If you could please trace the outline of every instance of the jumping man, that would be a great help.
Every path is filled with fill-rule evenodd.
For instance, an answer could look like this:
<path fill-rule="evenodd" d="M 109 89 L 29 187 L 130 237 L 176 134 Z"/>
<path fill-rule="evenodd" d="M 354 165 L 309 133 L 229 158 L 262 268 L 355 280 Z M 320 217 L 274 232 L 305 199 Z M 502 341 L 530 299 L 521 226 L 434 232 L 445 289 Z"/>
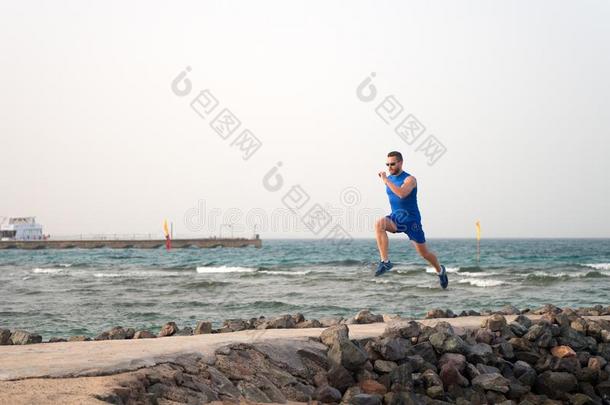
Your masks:
<path fill-rule="evenodd" d="M 435 254 L 427 248 L 423 229 L 421 223 L 421 218 L 417 203 L 417 183 L 415 177 L 402 170 L 403 159 L 400 152 L 392 151 L 387 156 L 386 165 L 390 173 L 388 177 L 384 171 L 378 173 L 385 185 L 392 211 L 392 213 L 376 221 L 376 238 L 381 260 L 374 276 L 378 276 L 390 270 L 393 266 L 388 257 L 388 240 L 387 231 L 394 233 L 403 232 L 407 234 L 420 256 L 427 260 L 435 269 L 439 278 L 440 284 L 443 289 L 447 288 L 448 282 L 445 266 L 440 264 Z"/>

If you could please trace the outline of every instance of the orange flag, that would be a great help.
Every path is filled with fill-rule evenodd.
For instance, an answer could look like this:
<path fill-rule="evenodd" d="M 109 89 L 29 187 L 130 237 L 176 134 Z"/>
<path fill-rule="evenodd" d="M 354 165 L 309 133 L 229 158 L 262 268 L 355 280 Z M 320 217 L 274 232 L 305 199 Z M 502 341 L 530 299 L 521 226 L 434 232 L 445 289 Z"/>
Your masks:
<path fill-rule="evenodd" d="M 169 233 L 167 220 L 164 220 L 163 226 L 163 230 L 165 235 L 166 243 L 166 248 L 168 252 L 171 248 L 171 242 L 170 233 Z"/>

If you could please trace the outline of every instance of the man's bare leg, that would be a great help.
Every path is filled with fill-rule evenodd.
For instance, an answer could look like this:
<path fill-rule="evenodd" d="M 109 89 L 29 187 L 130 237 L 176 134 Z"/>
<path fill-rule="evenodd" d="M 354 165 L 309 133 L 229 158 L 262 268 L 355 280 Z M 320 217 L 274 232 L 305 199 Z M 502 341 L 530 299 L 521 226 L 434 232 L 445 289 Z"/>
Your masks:
<path fill-rule="evenodd" d="M 377 244 L 380 256 L 381 261 L 388 261 L 388 247 L 389 243 L 388 238 L 386 231 L 390 232 L 395 233 L 397 229 L 396 224 L 388 218 L 384 217 L 377 220 L 375 226 Z"/>
<path fill-rule="evenodd" d="M 412 242 L 420 256 L 429 262 L 435 269 L 438 275 L 441 271 L 440 264 L 436 256 L 433 252 L 428 249 L 425 243 L 418 243 L 412 240 Z"/>

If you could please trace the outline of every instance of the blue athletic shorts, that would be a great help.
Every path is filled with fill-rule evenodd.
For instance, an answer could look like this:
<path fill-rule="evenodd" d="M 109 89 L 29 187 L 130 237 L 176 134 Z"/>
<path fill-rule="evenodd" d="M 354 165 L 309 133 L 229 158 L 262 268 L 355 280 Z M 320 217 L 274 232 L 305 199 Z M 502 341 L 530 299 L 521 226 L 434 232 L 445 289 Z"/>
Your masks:
<path fill-rule="evenodd" d="M 412 240 L 418 243 L 425 243 L 425 235 L 420 221 L 416 220 L 408 220 L 406 221 L 401 219 L 399 214 L 393 213 L 385 216 L 396 224 L 397 228 L 397 232 L 403 232 L 407 234 L 410 240 Z"/>

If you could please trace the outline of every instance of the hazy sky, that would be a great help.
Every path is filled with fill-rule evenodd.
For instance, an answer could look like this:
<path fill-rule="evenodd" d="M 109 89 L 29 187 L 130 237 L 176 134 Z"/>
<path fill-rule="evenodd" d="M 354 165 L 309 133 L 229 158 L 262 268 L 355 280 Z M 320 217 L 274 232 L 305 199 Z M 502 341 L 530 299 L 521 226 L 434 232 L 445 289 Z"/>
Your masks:
<path fill-rule="evenodd" d="M 177 235 L 219 233 L 218 224 L 235 222 L 235 234 L 248 235 L 256 218 L 268 218 L 260 237 L 320 237 L 303 226 L 277 225 L 290 220 L 281 198 L 296 184 L 311 197 L 304 209 L 317 203 L 333 211 L 333 223 L 342 222 L 353 237 L 373 237 L 372 220 L 390 212 L 385 188 L 378 176 L 390 150 L 400 150 L 405 156 L 405 170 L 418 178 L 418 199 L 426 237 L 474 237 L 474 222 L 480 218 L 484 237 L 610 237 L 610 73 L 610 2 L 606 1 L 317 1 L 277 1 L 170 2 L 140 1 L 57 2 L 7 1 L 0 2 L 0 216 L 35 216 L 52 235 L 87 233 L 160 233 L 163 218 L 173 221 Z M 393 131 L 397 124 L 412 113 L 427 129 L 411 146 Z M 223 139 L 210 125 L 216 115 L 226 107 L 242 122 L 236 132 Z M 247 128 L 263 145 L 247 160 L 233 142 Z M 206 88 L 220 104 L 203 119 L 189 105 Z M 387 125 L 374 110 L 390 94 L 405 108 Z M 418 145 L 432 134 L 447 150 L 432 166 Z M 371 103 L 359 100 L 355 90 L 373 72 L 377 96 Z M 277 192 L 263 186 L 263 178 L 279 161 L 284 184 Z M 189 65 L 190 94 L 178 97 L 172 90 L 172 81 Z M 215 210 L 220 213 L 214 226 L 204 219 Z"/>

